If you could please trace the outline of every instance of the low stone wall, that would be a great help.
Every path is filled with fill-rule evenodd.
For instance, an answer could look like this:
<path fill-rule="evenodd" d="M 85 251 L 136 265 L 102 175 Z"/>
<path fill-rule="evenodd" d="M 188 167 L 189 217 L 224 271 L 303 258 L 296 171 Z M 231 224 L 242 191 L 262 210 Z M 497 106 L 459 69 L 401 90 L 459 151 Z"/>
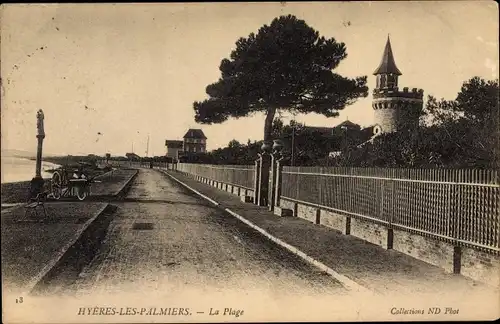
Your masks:
<path fill-rule="evenodd" d="M 254 190 L 246 188 L 232 184 L 228 184 L 223 182 L 210 179 L 206 178 L 200 176 L 187 174 L 187 175 L 192 177 L 198 181 L 217 188 L 218 189 L 222 190 L 235 195 L 240 196 L 246 196 L 252 198 L 254 198 L 255 195 Z"/>
<path fill-rule="evenodd" d="M 500 267 L 500 255 L 470 247 L 462 247 L 450 242 L 412 232 L 385 224 L 368 218 L 354 217 L 329 210 L 292 201 L 282 197 L 279 202 L 279 207 L 293 210 L 293 216 L 302 218 L 310 222 L 328 227 L 341 232 L 346 235 L 351 235 L 386 249 L 392 249 L 441 268 L 446 272 L 459 274 L 495 287 L 500 285 L 499 271 Z"/>
<path fill-rule="evenodd" d="M 356 218 L 352 217 L 351 222 L 350 235 L 354 236 L 361 239 L 371 243 L 382 247 L 388 249 L 392 248 L 392 229 L 387 228 L 384 224 L 378 224 L 371 221 L 360 218 Z"/>
<path fill-rule="evenodd" d="M 319 219 L 318 217 L 319 213 L 319 209 L 317 208 L 299 204 L 297 208 L 298 214 L 297 212 L 297 217 L 299 217 L 309 221 L 313 223 L 318 224 L 319 223 Z"/>
<path fill-rule="evenodd" d="M 279 205 L 282 209 L 283 208 L 289 209 L 293 211 L 293 216 L 296 217 L 297 215 L 297 213 L 296 208 L 298 204 L 297 204 L 293 202 L 288 200 L 280 199 L 279 201 Z"/>
<path fill-rule="evenodd" d="M 455 248 L 453 244 L 428 237 L 423 236 L 416 233 L 412 233 L 404 230 L 394 229 L 393 232 L 393 249 L 423 261 L 444 269 L 446 272 L 453 273 L 454 271 Z"/>
<path fill-rule="evenodd" d="M 351 221 L 351 217 L 330 211 L 325 210 L 321 210 L 320 217 L 320 224 L 333 229 L 341 232 L 346 235 L 350 235 Z"/>
<path fill-rule="evenodd" d="M 478 251 L 472 248 L 462 247 L 461 250 L 461 268 L 460 270 L 461 274 L 479 281 L 488 283 L 496 287 L 500 286 L 500 277 L 499 273 L 500 265 L 500 255 L 495 255 L 481 251 Z"/>

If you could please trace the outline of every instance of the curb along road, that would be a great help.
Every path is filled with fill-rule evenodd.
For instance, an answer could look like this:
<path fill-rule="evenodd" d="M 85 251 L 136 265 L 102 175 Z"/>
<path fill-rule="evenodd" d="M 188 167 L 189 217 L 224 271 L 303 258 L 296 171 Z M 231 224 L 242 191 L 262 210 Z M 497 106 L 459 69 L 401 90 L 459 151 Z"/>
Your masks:
<path fill-rule="evenodd" d="M 120 199 L 124 197 L 127 193 L 133 181 L 137 176 L 139 172 L 139 170 L 136 170 L 135 174 L 128 180 L 126 182 L 120 189 L 116 195 L 114 196 L 118 199 Z"/>
<path fill-rule="evenodd" d="M 316 267 L 325 272 L 341 283 L 347 291 L 375 295 L 375 292 L 360 285 L 354 281 L 330 268 L 324 264 L 291 245 L 272 235 L 263 229 L 246 219 L 242 216 L 231 210 L 222 206 L 216 201 L 196 190 L 163 170 L 159 170 L 176 182 L 218 207 L 222 210 L 236 218 L 250 227 L 256 230 L 270 240 L 289 251 Z"/>
<path fill-rule="evenodd" d="M 5 209 L 1 210 L 1 214 L 7 213 L 16 210 L 25 205 L 25 203 L 5 203 L 0 206 Z"/>

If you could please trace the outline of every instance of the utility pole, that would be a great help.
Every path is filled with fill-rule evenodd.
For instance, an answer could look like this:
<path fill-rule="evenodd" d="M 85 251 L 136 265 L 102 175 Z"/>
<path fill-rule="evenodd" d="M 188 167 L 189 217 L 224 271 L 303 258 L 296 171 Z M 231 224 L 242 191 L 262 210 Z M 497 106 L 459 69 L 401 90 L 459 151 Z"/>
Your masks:
<path fill-rule="evenodd" d="M 149 151 L 149 136 L 148 134 L 147 141 L 147 146 L 146 153 L 146 157 L 148 157 Z"/>
<path fill-rule="evenodd" d="M 294 126 L 292 126 L 292 141 L 291 158 L 291 166 L 294 166 L 294 156 L 295 158 L 294 154 L 295 152 L 294 153 L 295 146 L 294 148 L 295 144 L 294 141 L 295 133 Z"/>
<path fill-rule="evenodd" d="M 292 128 L 292 136 L 291 153 L 291 166 L 294 166 L 295 160 L 295 123 L 296 125 L 295 120 L 294 118 Z"/>

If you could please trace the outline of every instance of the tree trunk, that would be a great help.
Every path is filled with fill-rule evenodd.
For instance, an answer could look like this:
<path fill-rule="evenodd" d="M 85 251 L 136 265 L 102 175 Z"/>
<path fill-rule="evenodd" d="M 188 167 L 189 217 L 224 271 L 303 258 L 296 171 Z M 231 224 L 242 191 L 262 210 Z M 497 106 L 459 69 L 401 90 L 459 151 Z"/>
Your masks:
<path fill-rule="evenodd" d="M 276 108 L 270 108 L 267 112 L 264 128 L 264 142 L 268 142 L 272 141 L 272 128 L 274 119 L 276 112 Z"/>

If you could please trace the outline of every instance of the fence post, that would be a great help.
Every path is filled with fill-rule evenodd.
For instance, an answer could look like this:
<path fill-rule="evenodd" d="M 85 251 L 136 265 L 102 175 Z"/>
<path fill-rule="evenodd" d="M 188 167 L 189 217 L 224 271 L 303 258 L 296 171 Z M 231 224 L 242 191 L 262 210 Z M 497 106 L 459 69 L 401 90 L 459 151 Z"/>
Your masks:
<path fill-rule="evenodd" d="M 282 188 L 282 177 L 283 167 L 282 162 L 283 158 L 281 158 L 277 160 L 276 173 L 275 185 L 274 206 L 280 206 L 280 200 Z"/>
<path fill-rule="evenodd" d="M 275 201 L 276 187 L 277 189 L 276 183 L 278 162 L 277 155 L 278 154 L 274 153 L 272 154 L 271 155 L 271 160 L 270 171 L 269 180 L 268 201 L 268 208 L 269 212 L 274 210 Z"/>
<path fill-rule="evenodd" d="M 268 202 L 269 180 L 271 164 L 271 156 L 268 152 L 263 152 L 262 157 L 261 155 L 259 182 L 259 195 L 258 206 L 267 206 Z"/>
<path fill-rule="evenodd" d="M 254 204 L 259 205 L 259 196 L 260 188 L 260 171 L 261 157 L 259 153 L 259 158 L 255 161 L 255 165 L 254 184 Z"/>

